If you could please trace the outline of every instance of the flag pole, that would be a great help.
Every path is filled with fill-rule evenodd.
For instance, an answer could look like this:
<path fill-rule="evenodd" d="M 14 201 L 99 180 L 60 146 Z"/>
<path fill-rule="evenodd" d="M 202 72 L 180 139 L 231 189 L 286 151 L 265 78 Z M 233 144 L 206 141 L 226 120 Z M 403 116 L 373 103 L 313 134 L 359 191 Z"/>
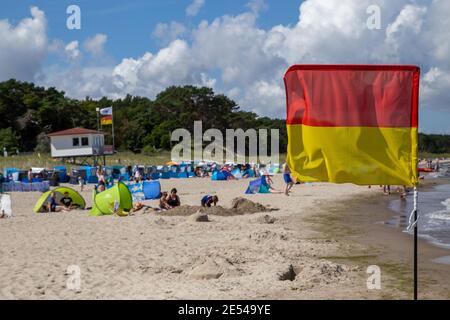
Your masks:
<path fill-rule="evenodd" d="M 96 120 L 97 124 L 96 122 L 97 126 L 97 131 L 100 131 L 99 118 L 99 113 L 100 109 L 98 106 L 96 109 L 97 122 Z"/>
<path fill-rule="evenodd" d="M 418 204 L 418 193 L 417 186 L 415 186 L 414 189 L 414 219 L 415 223 L 414 228 L 414 300 L 418 300 Z"/>
<path fill-rule="evenodd" d="M 413 258 L 413 299 L 416 300 L 418 299 L 418 217 L 419 219 L 418 211 L 418 191 L 417 186 L 414 186 L 414 201 L 413 210 L 410 215 L 409 222 L 407 229 L 407 231 L 411 231 L 412 228 L 414 228 L 413 234 L 414 234 Z"/>
<path fill-rule="evenodd" d="M 115 142 L 114 127 L 114 115 L 113 106 L 111 106 L 112 122 L 112 151 L 114 155 L 115 146 Z"/>

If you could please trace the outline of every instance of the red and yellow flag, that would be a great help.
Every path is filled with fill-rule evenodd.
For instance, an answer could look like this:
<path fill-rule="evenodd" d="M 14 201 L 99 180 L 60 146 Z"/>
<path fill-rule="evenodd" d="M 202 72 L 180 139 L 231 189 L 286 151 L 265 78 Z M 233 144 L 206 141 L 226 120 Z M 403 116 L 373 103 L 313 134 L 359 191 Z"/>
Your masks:
<path fill-rule="evenodd" d="M 287 162 L 294 177 L 301 181 L 322 181 L 338 183 L 352 183 L 360 185 L 396 185 L 415 186 L 418 182 L 417 160 L 418 128 L 418 104 L 420 69 L 414 66 L 366 65 L 297 65 L 289 68 L 284 77 L 286 90 L 288 147 L 287 154 Z"/>
<path fill-rule="evenodd" d="M 102 116 L 101 119 L 101 125 L 111 125 L 113 120 L 112 117 L 112 115 L 105 115 L 107 116 Z"/>

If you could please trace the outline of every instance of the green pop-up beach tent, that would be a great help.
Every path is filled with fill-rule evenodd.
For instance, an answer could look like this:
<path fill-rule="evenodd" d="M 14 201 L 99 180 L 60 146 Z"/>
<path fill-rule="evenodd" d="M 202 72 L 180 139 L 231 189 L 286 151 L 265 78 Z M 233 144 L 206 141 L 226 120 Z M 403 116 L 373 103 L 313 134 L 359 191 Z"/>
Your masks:
<path fill-rule="evenodd" d="M 113 214 L 115 210 L 130 211 L 133 207 L 132 196 L 127 186 L 124 183 L 120 182 L 111 188 L 99 193 L 95 190 L 93 191 L 92 204 L 92 208 L 89 215 L 94 216 L 109 215 Z"/>
<path fill-rule="evenodd" d="M 48 200 L 52 192 L 55 192 L 57 196 L 56 200 L 59 204 L 60 199 L 65 196 L 63 194 L 67 192 L 70 198 L 72 198 L 73 204 L 73 205 L 77 205 L 80 209 L 84 209 L 86 205 L 84 198 L 76 191 L 70 188 L 66 187 L 58 187 L 53 190 L 48 191 L 42 194 L 33 209 L 33 211 L 37 213 L 42 212 L 43 212 L 43 206 Z"/>

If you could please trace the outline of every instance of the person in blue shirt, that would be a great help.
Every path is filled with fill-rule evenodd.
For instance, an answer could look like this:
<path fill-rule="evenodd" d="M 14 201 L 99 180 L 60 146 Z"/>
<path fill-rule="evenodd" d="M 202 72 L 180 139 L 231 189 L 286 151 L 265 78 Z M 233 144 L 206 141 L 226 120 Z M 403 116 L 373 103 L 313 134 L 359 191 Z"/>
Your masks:
<path fill-rule="evenodd" d="M 51 212 L 68 212 L 71 210 L 69 209 L 68 209 L 63 206 L 58 205 L 56 192 L 52 192 L 51 195 L 48 200 L 47 206 L 45 207 L 46 211 Z"/>
<path fill-rule="evenodd" d="M 211 207 L 211 206 L 213 203 L 215 207 L 219 201 L 218 196 L 214 195 L 214 196 L 209 195 L 205 195 L 201 200 L 201 206 L 204 207 Z"/>

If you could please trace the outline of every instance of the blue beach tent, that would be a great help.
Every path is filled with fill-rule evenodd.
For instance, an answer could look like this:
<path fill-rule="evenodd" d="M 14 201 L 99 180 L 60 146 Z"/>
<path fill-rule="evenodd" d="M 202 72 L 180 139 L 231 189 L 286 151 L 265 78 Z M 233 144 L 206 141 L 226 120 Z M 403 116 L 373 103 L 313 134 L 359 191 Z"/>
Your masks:
<path fill-rule="evenodd" d="M 268 184 L 267 183 L 265 176 L 263 176 L 259 178 L 251 181 L 250 180 L 249 185 L 245 193 L 247 194 L 266 193 L 270 193 L 270 189 Z"/>

